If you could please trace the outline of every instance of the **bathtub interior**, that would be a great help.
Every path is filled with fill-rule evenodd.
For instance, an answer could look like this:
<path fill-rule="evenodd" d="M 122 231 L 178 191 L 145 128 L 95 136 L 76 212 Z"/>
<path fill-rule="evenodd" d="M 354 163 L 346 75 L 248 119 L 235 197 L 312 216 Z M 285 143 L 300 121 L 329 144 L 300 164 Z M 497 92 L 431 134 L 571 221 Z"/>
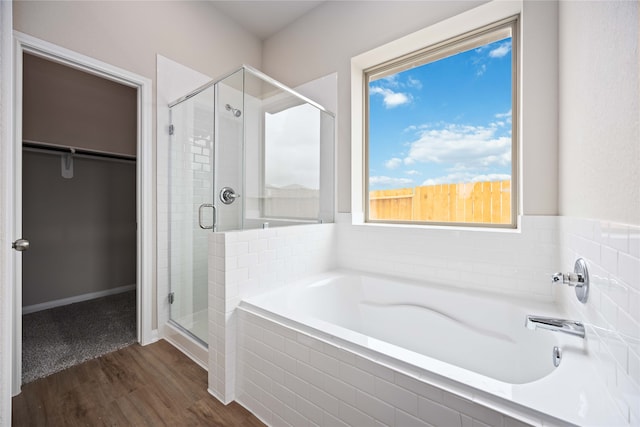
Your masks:
<path fill-rule="evenodd" d="M 445 288 L 440 285 L 401 281 L 389 277 L 368 275 L 358 272 L 341 270 L 302 280 L 291 286 L 247 299 L 245 303 L 302 323 L 316 326 L 339 337 L 356 341 L 369 348 L 383 349 L 387 353 L 415 360 L 430 358 L 455 366 L 506 384 L 523 384 L 543 378 L 554 370 L 551 354 L 554 346 L 558 345 L 557 334 L 530 331 L 523 326 L 526 314 L 540 314 L 558 311 L 554 305 L 537 302 L 533 303 L 502 296 Z"/>

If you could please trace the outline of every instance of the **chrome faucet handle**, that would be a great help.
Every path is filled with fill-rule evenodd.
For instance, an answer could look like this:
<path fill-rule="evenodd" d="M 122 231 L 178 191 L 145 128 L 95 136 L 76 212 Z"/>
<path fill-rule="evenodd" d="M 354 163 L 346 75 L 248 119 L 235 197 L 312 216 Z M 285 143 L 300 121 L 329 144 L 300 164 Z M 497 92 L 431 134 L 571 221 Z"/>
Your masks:
<path fill-rule="evenodd" d="M 575 263 L 574 268 L 574 272 L 566 273 L 559 272 L 552 275 L 552 282 L 557 283 L 566 284 L 575 288 L 576 295 L 579 301 L 585 304 L 588 298 L 589 282 L 589 276 L 586 261 L 580 257 Z"/>
<path fill-rule="evenodd" d="M 585 279 L 584 275 L 580 273 L 565 273 L 557 272 L 552 277 L 553 282 L 561 282 L 570 286 L 583 286 Z"/>

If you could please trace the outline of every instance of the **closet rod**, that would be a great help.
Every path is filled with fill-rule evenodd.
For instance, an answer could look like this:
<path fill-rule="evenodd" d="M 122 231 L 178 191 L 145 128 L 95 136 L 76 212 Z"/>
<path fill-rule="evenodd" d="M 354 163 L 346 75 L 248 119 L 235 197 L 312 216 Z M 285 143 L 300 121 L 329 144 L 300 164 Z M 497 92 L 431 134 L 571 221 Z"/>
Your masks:
<path fill-rule="evenodd" d="M 136 157 L 126 155 L 104 152 L 73 147 L 68 147 L 46 143 L 43 143 L 34 141 L 24 140 L 23 143 L 23 148 L 32 151 L 46 151 L 60 153 L 73 153 L 76 155 L 83 157 L 93 157 L 130 162 L 136 162 Z"/>

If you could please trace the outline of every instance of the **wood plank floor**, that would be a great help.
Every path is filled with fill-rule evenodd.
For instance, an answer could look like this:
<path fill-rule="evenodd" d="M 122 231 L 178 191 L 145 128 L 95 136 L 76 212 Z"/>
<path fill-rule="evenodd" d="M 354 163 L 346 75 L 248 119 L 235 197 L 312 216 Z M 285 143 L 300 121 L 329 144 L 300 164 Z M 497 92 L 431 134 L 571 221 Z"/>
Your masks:
<path fill-rule="evenodd" d="M 207 392 L 207 372 L 163 339 L 145 347 L 136 344 L 22 386 L 22 393 L 12 399 L 12 426 L 117 426 L 140 425 L 155 426 L 229 426 L 256 427 L 264 425 L 244 408 L 235 402 L 225 406 Z"/>

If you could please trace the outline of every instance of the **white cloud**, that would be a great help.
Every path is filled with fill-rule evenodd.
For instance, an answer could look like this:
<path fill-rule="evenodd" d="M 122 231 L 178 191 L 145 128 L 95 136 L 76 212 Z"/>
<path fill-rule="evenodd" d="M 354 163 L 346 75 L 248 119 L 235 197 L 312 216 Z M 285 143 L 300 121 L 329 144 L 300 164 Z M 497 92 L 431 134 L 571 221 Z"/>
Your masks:
<path fill-rule="evenodd" d="M 421 172 L 416 170 L 409 170 L 405 172 L 407 175 L 421 175 Z"/>
<path fill-rule="evenodd" d="M 469 172 L 456 172 L 443 176 L 426 180 L 421 183 L 422 186 L 436 185 L 439 184 L 462 183 L 477 182 L 486 182 L 510 180 L 512 175 L 506 174 L 482 174 L 480 175 Z"/>
<path fill-rule="evenodd" d="M 486 68 L 487 68 L 486 64 L 482 64 L 480 65 L 479 65 L 476 71 L 476 76 L 481 76 L 486 72 Z"/>
<path fill-rule="evenodd" d="M 508 112 L 504 113 L 499 113 L 495 114 L 495 117 L 499 119 L 504 118 L 511 118 L 512 116 L 512 111 L 511 108 Z"/>
<path fill-rule="evenodd" d="M 407 86 L 418 89 L 422 89 L 422 85 L 421 81 L 412 77 L 408 77 L 407 80 Z"/>
<path fill-rule="evenodd" d="M 411 99 L 410 95 L 400 92 L 395 92 L 391 89 L 378 87 L 370 87 L 370 93 L 374 94 L 378 94 L 383 96 L 383 101 L 386 108 L 393 108 L 401 105 L 410 103 Z"/>
<path fill-rule="evenodd" d="M 488 174 L 478 175 L 474 176 L 471 180 L 471 182 L 488 182 L 499 181 L 510 180 L 512 175 L 508 174 L 500 174 L 494 173 L 492 174 Z"/>
<path fill-rule="evenodd" d="M 503 43 L 499 46 L 497 48 L 493 49 L 489 52 L 489 57 L 494 58 L 500 58 L 506 56 L 511 50 L 511 42 L 509 41 L 504 43 Z"/>
<path fill-rule="evenodd" d="M 408 154 L 403 160 L 406 166 L 418 163 L 455 164 L 462 164 L 468 167 L 476 167 L 483 168 L 495 166 L 506 166 L 510 164 L 511 158 L 511 138 L 507 136 L 497 136 L 498 127 L 469 126 L 449 124 L 440 129 L 429 129 L 422 131 L 418 140 L 411 143 Z"/>
<path fill-rule="evenodd" d="M 395 169 L 401 165 L 402 163 L 402 159 L 398 158 L 391 158 L 385 162 L 385 167 L 389 169 Z"/>
<path fill-rule="evenodd" d="M 387 86 L 394 87 L 398 87 L 400 84 L 398 80 L 398 76 L 397 74 L 393 74 L 382 78 L 381 80 L 385 82 Z"/>
<path fill-rule="evenodd" d="M 411 185 L 414 181 L 411 179 L 405 178 L 401 178 L 385 176 L 369 176 L 369 182 L 370 186 L 380 186 L 399 187 Z"/>
<path fill-rule="evenodd" d="M 508 112 L 504 113 L 499 113 L 494 115 L 495 118 L 500 119 L 495 122 L 491 123 L 492 126 L 504 127 L 508 124 L 511 125 L 512 121 L 512 111 L 511 108 Z"/>

